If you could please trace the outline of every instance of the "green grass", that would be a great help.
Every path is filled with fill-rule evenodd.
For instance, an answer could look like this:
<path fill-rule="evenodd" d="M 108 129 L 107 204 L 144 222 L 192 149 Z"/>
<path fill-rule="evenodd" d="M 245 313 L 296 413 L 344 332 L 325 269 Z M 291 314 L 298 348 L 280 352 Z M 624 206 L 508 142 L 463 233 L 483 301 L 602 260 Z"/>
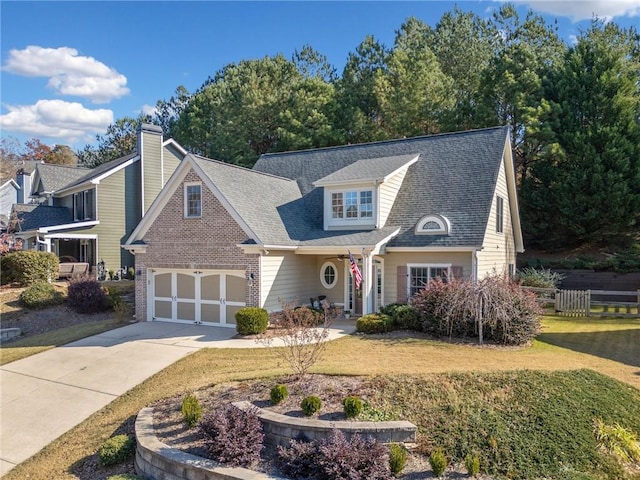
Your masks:
<path fill-rule="evenodd" d="M 440 447 L 453 462 L 462 462 L 468 453 L 479 452 L 482 464 L 489 473 L 514 478 L 563 478 L 566 471 L 595 475 L 605 475 L 609 466 L 604 468 L 593 431 L 594 417 L 602 417 L 606 423 L 619 423 L 635 431 L 640 432 L 640 391 L 590 370 L 553 372 L 521 371 L 516 372 L 439 374 L 422 378 L 399 376 L 378 378 L 377 398 L 371 400 L 372 407 L 383 409 L 397 418 L 407 419 L 419 426 L 421 451 L 428 452 Z"/>
<path fill-rule="evenodd" d="M 460 454 L 472 444 L 478 444 L 486 457 L 494 459 L 496 471 L 519 472 L 544 471 L 550 478 L 578 480 L 620 479 L 615 464 L 593 451 L 594 440 L 589 438 L 595 416 L 610 424 L 618 423 L 640 434 L 640 368 L 611 359 L 615 354 L 631 360 L 639 355 L 640 343 L 634 343 L 640 324 L 634 320 L 571 319 L 549 316 L 543 319 L 544 333 L 531 347 L 506 349 L 454 344 L 415 337 L 408 338 L 351 336 L 330 343 L 322 361 L 313 368 L 312 372 L 339 375 L 377 375 L 390 378 L 386 393 L 397 396 L 391 401 L 376 398 L 376 408 L 406 416 L 420 425 L 424 445 L 441 443 L 447 454 Z M 291 373 L 271 349 L 203 349 L 175 363 L 123 395 L 7 474 L 2 480 L 30 479 L 89 478 L 81 473 L 85 464 L 95 461 L 95 453 L 103 441 L 116 433 L 132 433 L 135 416 L 140 409 L 159 399 L 230 381 L 270 377 Z M 620 345 L 607 341 L 607 352 L 595 341 L 599 336 L 616 335 L 624 331 L 631 339 L 619 339 Z M 586 450 L 580 451 L 570 445 L 574 442 Z M 412 387 L 409 376 L 419 377 Z M 564 449 L 553 447 L 556 442 Z M 619 349 L 623 354 L 611 353 Z"/>
<path fill-rule="evenodd" d="M 110 319 L 71 326 L 60 329 L 50 332 L 32 336 L 23 339 L 19 339 L 3 345 L 0 348 L 0 365 L 4 365 L 11 362 L 48 350 L 57 346 L 63 345 L 83 338 L 101 333 L 122 326 L 115 317 Z"/>

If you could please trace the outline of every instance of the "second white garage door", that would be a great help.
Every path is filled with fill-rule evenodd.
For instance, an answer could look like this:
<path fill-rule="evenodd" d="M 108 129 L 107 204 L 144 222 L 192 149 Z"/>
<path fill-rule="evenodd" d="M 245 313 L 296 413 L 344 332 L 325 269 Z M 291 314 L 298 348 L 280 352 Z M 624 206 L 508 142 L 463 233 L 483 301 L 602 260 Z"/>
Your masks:
<path fill-rule="evenodd" d="M 237 310 L 245 306 L 245 291 L 247 283 L 244 276 L 244 271 L 206 271 L 153 269 L 149 271 L 150 282 L 148 291 L 149 297 L 148 311 L 150 315 L 150 320 L 217 325 L 235 326 L 235 314 Z"/>

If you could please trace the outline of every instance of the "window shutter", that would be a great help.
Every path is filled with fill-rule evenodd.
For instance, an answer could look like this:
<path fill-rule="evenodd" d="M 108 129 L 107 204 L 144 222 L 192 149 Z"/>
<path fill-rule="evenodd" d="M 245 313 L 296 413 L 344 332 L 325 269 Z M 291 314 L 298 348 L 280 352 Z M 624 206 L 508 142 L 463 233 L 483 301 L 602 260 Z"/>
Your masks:
<path fill-rule="evenodd" d="M 398 266 L 397 269 L 397 295 L 396 295 L 398 303 L 406 303 L 408 299 L 407 298 L 407 266 Z"/>
<path fill-rule="evenodd" d="M 452 266 L 451 269 L 451 274 L 453 278 L 453 279 L 457 279 L 459 280 L 463 278 L 463 267 L 461 266 Z"/>

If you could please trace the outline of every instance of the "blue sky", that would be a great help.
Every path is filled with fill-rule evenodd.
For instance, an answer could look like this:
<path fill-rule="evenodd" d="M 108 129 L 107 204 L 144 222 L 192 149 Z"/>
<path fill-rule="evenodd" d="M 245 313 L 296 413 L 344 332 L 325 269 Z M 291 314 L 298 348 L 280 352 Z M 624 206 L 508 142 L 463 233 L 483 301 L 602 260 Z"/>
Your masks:
<path fill-rule="evenodd" d="M 387 46 L 392 46 L 395 32 L 407 17 L 414 16 L 434 26 L 445 11 L 453 10 L 455 3 L 450 1 L 378 2 L 359 1 L 285 2 L 169 2 L 146 1 L 140 2 L 27 2 L 2 0 L 0 4 L 1 31 L 0 126 L 2 137 L 13 137 L 21 141 L 35 136 L 47 144 L 66 144 L 76 149 L 93 142 L 97 133 L 104 133 L 110 123 L 124 116 L 136 116 L 139 112 L 153 107 L 158 99 L 168 99 L 180 84 L 192 92 L 227 63 L 281 53 L 288 57 L 307 43 L 325 55 L 340 74 L 349 53 L 370 33 Z M 561 35 L 568 42 L 582 29 L 587 28 L 592 14 L 613 19 L 622 26 L 638 25 L 640 12 L 639 0 L 522 0 L 515 3 L 523 17 L 530 7 L 550 21 L 557 19 Z M 500 4 L 500 0 L 456 1 L 460 9 L 488 17 Z"/>

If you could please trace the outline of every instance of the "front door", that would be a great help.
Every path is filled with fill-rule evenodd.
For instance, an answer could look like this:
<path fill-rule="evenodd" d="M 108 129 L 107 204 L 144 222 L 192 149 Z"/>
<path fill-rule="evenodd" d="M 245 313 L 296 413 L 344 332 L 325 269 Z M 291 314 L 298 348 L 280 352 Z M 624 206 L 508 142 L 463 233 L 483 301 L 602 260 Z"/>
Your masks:
<path fill-rule="evenodd" d="M 347 296 L 348 300 L 345 304 L 345 309 L 349 310 L 356 315 L 362 315 L 363 307 L 362 284 L 358 290 L 355 286 L 355 279 L 351 272 L 348 263 L 346 276 L 349 280 L 347 283 Z M 372 312 L 378 312 L 383 303 L 383 264 L 381 259 L 374 258 L 373 263 L 373 276 L 372 293 Z M 363 267 L 362 261 L 359 258 L 355 261 L 362 272 Z"/>

